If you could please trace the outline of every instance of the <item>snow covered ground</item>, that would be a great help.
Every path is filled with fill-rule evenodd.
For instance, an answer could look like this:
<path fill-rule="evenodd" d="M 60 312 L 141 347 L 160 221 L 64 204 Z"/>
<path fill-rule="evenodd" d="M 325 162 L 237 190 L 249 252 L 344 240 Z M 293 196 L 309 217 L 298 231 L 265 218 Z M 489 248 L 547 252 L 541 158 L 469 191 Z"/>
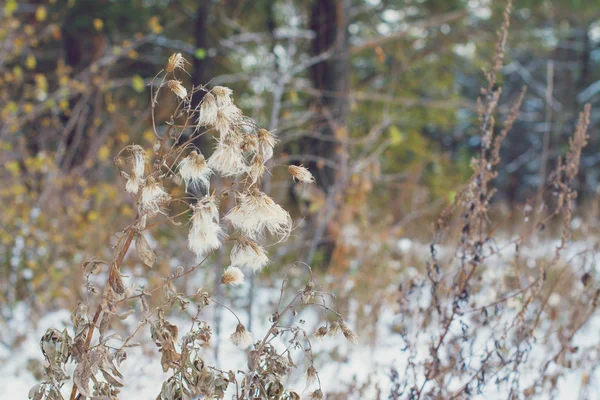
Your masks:
<path fill-rule="evenodd" d="M 353 346 L 340 339 L 328 338 L 313 341 L 313 351 L 317 355 L 315 364 L 318 370 L 324 392 L 337 391 L 354 380 L 358 383 L 370 381 L 372 389 L 363 399 L 375 398 L 375 384 L 381 389 L 385 398 L 389 389 L 389 369 L 392 364 L 401 372 L 407 361 L 408 353 L 400 351 L 404 345 L 400 336 L 392 332 L 392 326 L 395 319 L 395 308 L 391 304 L 378 319 L 376 344 L 370 345 L 364 340 Z M 0 326 L 4 338 L 21 338 L 15 349 L 0 347 L 0 400 L 26 399 L 29 389 L 38 382 L 28 368 L 32 360 L 44 361 L 38 342 L 49 326 L 61 329 L 70 324 L 70 311 L 64 310 L 53 312 L 43 317 L 34 325 L 29 319 L 26 306 L 19 306 L 8 326 Z M 125 376 L 126 385 L 121 392 L 121 399 L 154 399 L 159 392 L 162 384 L 170 375 L 163 373 L 159 361 L 159 353 L 150 339 L 148 327 L 135 338 L 144 345 L 129 349 L 127 359 L 122 365 L 122 372 Z M 235 329 L 237 321 L 230 313 L 222 312 L 221 334 L 219 338 L 220 355 L 217 367 L 230 370 L 243 369 L 246 364 L 245 352 L 234 346 L 228 338 Z M 559 378 L 557 398 L 566 400 L 580 397 L 579 391 L 584 371 L 575 368 L 565 378 Z M 596 313 L 582 331 L 572 340 L 580 346 L 597 344 L 600 330 L 600 316 Z M 273 309 L 273 303 L 279 295 L 279 290 L 267 289 L 257 289 L 259 294 L 255 303 L 255 310 Z M 309 393 L 302 374 L 305 370 L 301 354 L 297 354 L 298 373 L 290 377 L 289 388 L 303 394 Z M 321 324 L 317 312 L 308 310 L 299 316 L 306 321 L 304 326 L 308 332 L 312 332 Z M 587 393 L 590 399 L 600 398 L 600 370 L 589 371 L 592 391 Z M 255 320 L 252 332 L 254 338 L 263 337 L 268 329 L 268 320 Z M 398 243 L 399 251 L 427 252 L 427 247 L 408 242 L 404 240 Z M 535 253 L 527 253 L 533 259 L 550 254 L 556 243 L 552 242 L 536 248 Z M 547 347 L 539 343 L 530 353 L 532 358 L 544 359 L 548 354 Z M 506 394 L 491 390 L 480 397 L 474 395 L 473 399 L 506 399 Z M 570 247 L 569 254 L 574 254 L 590 246 L 589 242 L 582 242 Z M 168 320 L 184 327 L 189 326 L 190 318 L 173 317 Z M 420 357 L 426 357 L 428 343 L 423 341 L 418 352 Z M 336 362 L 331 362 L 330 357 L 335 347 Z M 65 393 L 71 389 L 68 381 L 64 388 Z M 487 297 L 493 300 L 495 293 L 487 293 Z M 489 268 L 489 274 L 498 274 L 493 268 Z M 212 354 L 205 357 L 211 362 Z M 136 318 L 130 318 L 133 325 Z M 533 377 L 536 371 L 531 371 Z"/>

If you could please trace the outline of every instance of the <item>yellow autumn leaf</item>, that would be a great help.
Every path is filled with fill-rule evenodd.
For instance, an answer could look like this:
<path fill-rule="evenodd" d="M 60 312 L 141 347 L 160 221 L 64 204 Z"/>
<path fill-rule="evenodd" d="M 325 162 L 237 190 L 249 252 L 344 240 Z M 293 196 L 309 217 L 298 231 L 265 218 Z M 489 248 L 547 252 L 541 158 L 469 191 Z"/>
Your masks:
<path fill-rule="evenodd" d="M 97 221 L 99 216 L 97 212 L 95 211 L 90 211 L 87 215 L 87 217 L 88 221 L 93 222 Z"/>
<path fill-rule="evenodd" d="M 104 145 L 99 149 L 98 156 L 101 161 L 105 161 L 109 158 L 110 154 L 110 150 L 108 146 Z"/>
<path fill-rule="evenodd" d="M 16 177 L 18 174 L 19 176 L 20 168 L 18 162 L 15 161 L 11 161 L 5 164 L 5 167 L 12 175 Z"/>
<path fill-rule="evenodd" d="M 144 139 L 150 143 L 153 143 L 155 139 L 155 136 L 152 130 L 146 130 L 144 133 Z"/>
<path fill-rule="evenodd" d="M 36 67 L 37 63 L 37 61 L 34 55 L 33 54 L 29 54 L 26 59 L 25 62 L 25 67 L 30 70 L 32 70 Z"/>
<path fill-rule="evenodd" d="M 16 0 L 8 0 L 4 7 L 4 11 L 5 17 L 11 17 L 14 12 L 15 11 L 16 11 L 18 5 Z"/>
<path fill-rule="evenodd" d="M 132 79 L 132 86 L 135 91 L 139 93 L 143 92 L 145 88 L 145 84 L 143 78 L 139 75 L 134 75 Z"/>
<path fill-rule="evenodd" d="M 152 16 L 148 22 L 149 27 L 153 33 L 158 34 L 162 32 L 163 31 L 163 27 L 161 25 L 157 16 Z"/>
<path fill-rule="evenodd" d="M 96 18 L 93 21 L 93 25 L 96 30 L 98 31 L 102 30 L 104 26 L 104 21 L 103 23 L 102 19 Z"/>
<path fill-rule="evenodd" d="M 13 75 L 16 80 L 21 81 L 23 78 L 23 71 L 21 67 L 19 66 L 15 66 L 12 71 Z"/>
<path fill-rule="evenodd" d="M 404 139 L 404 137 L 400 130 L 394 125 L 391 125 L 389 129 L 390 140 L 392 145 L 396 145 L 402 143 Z"/>

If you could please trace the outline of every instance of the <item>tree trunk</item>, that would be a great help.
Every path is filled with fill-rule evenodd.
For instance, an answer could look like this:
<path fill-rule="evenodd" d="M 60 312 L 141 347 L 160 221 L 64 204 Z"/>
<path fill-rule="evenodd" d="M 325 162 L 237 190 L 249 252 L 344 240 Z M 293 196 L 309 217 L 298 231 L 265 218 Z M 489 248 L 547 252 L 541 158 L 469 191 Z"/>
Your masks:
<path fill-rule="evenodd" d="M 301 147 L 304 154 L 311 156 L 311 160 L 305 163 L 315 177 L 317 186 L 329 196 L 340 196 L 333 190 L 336 181 L 341 179 L 345 171 L 345 162 L 343 144 L 340 140 L 346 138 L 346 128 L 349 103 L 349 55 L 347 5 L 345 0 L 313 0 L 310 16 L 310 28 L 316 35 L 312 43 L 311 56 L 316 57 L 328 52 L 332 52 L 331 56 L 311 68 L 310 75 L 314 88 L 320 92 L 312 107 L 315 111 L 312 130 L 319 135 L 315 138 L 307 138 Z M 335 237 L 330 233 L 328 217 L 317 216 L 308 221 L 308 231 L 322 232 L 312 239 L 309 262 L 319 261 L 320 267 L 328 267 L 335 247 Z M 324 163 L 325 159 L 340 167 L 337 171 Z M 324 215 L 333 216 L 329 211 Z M 311 257 L 316 249 L 315 257 Z"/>
<path fill-rule="evenodd" d="M 349 79 L 349 61 L 346 8 L 345 0 L 314 0 L 311 10 L 310 28 L 315 32 L 316 36 L 312 44 L 312 56 L 318 56 L 324 52 L 333 50 L 332 56 L 328 59 L 314 65 L 311 69 L 311 79 L 315 89 L 320 90 L 320 95 L 316 100 L 314 106 L 315 110 L 314 131 L 319 133 L 320 137 L 308 140 L 304 147 L 305 153 L 325 159 L 334 161 L 338 161 L 338 147 L 335 142 L 336 134 L 345 130 L 349 103 L 348 99 Z M 315 176 L 318 185 L 326 192 L 335 183 L 335 172 L 332 168 L 325 166 L 317 161 L 311 161 L 306 163 Z"/>

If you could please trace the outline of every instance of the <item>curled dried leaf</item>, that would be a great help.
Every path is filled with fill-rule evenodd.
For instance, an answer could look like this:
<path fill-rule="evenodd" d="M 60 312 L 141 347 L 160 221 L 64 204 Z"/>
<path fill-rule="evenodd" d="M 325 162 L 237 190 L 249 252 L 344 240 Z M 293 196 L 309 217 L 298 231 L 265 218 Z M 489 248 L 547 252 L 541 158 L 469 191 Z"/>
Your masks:
<path fill-rule="evenodd" d="M 156 255 L 150 246 L 145 236 L 140 233 L 137 237 L 135 245 L 138 255 L 141 261 L 146 265 L 151 269 L 156 261 Z"/>

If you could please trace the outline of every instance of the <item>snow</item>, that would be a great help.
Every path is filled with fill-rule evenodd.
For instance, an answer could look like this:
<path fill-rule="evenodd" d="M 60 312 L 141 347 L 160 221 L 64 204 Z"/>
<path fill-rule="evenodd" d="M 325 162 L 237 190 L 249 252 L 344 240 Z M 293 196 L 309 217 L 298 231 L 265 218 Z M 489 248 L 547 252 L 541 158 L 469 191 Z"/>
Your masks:
<path fill-rule="evenodd" d="M 402 374 L 410 354 L 401 350 L 405 345 L 400 335 L 393 332 L 392 327 L 397 318 L 394 307 L 390 306 L 383 310 L 375 328 L 376 336 L 371 344 L 365 338 L 357 345 L 353 346 L 338 338 L 326 338 L 322 340 L 312 340 L 315 363 L 325 394 L 329 391 L 339 391 L 354 381 L 358 383 L 370 382 L 369 389 L 362 395 L 364 399 L 374 398 L 377 385 L 386 396 L 390 386 L 389 375 L 392 365 Z M 0 383 L 3 389 L 0 393 L 0 400 L 7 399 L 26 398 L 30 388 L 38 382 L 27 368 L 30 360 L 44 361 L 38 341 L 50 326 L 61 330 L 70 324 L 70 311 L 60 310 L 47 314 L 34 324 L 29 318 L 30 314 L 26 305 L 20 303 L 14 311 L 13 316 L 5 326 L 1 326 L 6 343 L 17 343 L 14 348 L 0 347 Z M 127 359 L 122 365 L 121 371 L 125 377 L 126 386 L 121 391 L 120 398 L 154 399 L 169 374 L 162 372 L 158 351 L 150 339 L 149 328 L 145 327 L 132 342 L 141 342 L 142 346 L 129 349 Z M 231 343 L 229 336 L 235 329 L 238 321 L 227 310 L 221 310 L 221 333 L 219 338 L 213 337 L 213 341 L 218 340 L 219 358 L 217 363 L 213 354 L 206 353 L 206 361 L 220 368 L 233 370 L 244 369 L 246 362 L 246 353 Z M 262 338 L 270 327 L 263 310 L 273 310 L 279 296 L 279 289 L 257 288 L 254 315 L 261 315 L 264 319 L 255 321 L 252 331 L 254 339 Z M 575 367 L 558 381 L 558 399 L 573 399 L 580 386 L 584 371 Z M 600 316 L 594 315 L 589 322 L 572 341 L 582 348 L 599 344 L 597 333 L 600 329 Z M 303 375 L 308 365 L 303 359 L 302 354 L 295 354 L 298 368 L 288 381 L 288 388 L 305 395 L 311 390 L 306 387 Z M 553 253 L 559 241 L 550 241 L 541 245 L 533 246 L 527 251 L 528 261 L 535 268 L 536 259 L 542 259 Z M 303 327 L 311 334 L 321 323 L 319 310 L 305 309 L 298 317 L 306 321 Z M 396 247 L 401 253 L 427 254 L 428 246 L 401 238 Z M 534 344 L 529 359 L 542 361 L 555 351 L 556 345 L 539 342 Z M 564 254 L 565 260 L 590 247 L 594 242 L 585 240 L 572 244 Z M 428 356 L 429 335 L 420 335 L 415 360 L 423 360 Z M 600 372 L 594 369 L 590 373 L 591 389 L 590 398 L 600 398 Z M 183 311 L 166 318 L 178 325 L 183 333 L 190 325 L 190 319 Z M 507 394 L 496 391 L 494 385 L 488 385 L 492 389 L 473 399 L 505 399 Z M 475 344 L 484 350 L 486 341 L 492 333 L 492 328 L 483 328 L 477 332 L 479 337 Z M 498 294 L 490 290 L 477 299 L 477 303 L 484 304 L 494 300 Z M 487 280 L 501 277 L 501 269 L 492 267 L 486 270 Z M 409 277 L 418 274 L 418 270 L 410 266 L 404 266 L 403 270 Z M 559 304 L 562 300 L 557 293 L 549 298 L 549 304 Z M 438 254 L 441 259 L 451 254 L 449 249 L 440 248 Z M 515 251 L 508 248 L 498 262 L 511 257 Z M 353 317 L 357 304 L 350 308 L 349 325 L 354 326 Z M 130 323 L 130 331 L 135 330 L 136 318 L 131 317 L 126 322 Z M 529 371 L 530 377 L 523 375 L 524 380 L 535 378 L 536 371 Z M 70 382 L 66 382 L 63 388 L 64 394 L 70 390 Z M 457 323 L 450 328 L 458 331 L 461 326 Z M 510 318 L 511 308 L 509 304 L 506 318 Z M 212 322 L 212 315 L 206 314 L 207 321 Z M 418 301 L 427 302 L 426 296 L 422 296 Z M 70 364 L 68 372 L 72 372 L 74 365 Z M 456 381 L 451 384 L 460 387 L 460 382 Z M 599 358 L 595 353 L 588 356 Z"/>

